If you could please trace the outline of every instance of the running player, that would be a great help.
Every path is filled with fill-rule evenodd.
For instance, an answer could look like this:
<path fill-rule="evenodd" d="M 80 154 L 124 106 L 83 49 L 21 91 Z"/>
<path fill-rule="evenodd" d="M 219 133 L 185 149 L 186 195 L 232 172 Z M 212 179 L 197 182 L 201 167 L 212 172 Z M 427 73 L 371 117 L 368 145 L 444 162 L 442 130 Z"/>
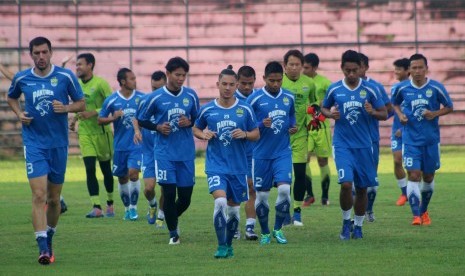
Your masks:
<path fill-rule="evenodd" d="M 133 122 L 135 133 L 134 138 L 134 142 L 138 144 L 142 142 L 142 172 L 145 186 L 144 190 L 144 194 L 149 204 L 147 215 L 147 220 L 150 225 L 156 223 L 156 228 L 163 228 L 164 220 L 164 214 L 162 209 L 163 197 L 161 194 L 159 204 L 157 203 L 155 189 L 156 182 L 155 175 L 154 148 L 154 139 L 157 131 L 153 131 L 143 128 L 139 128 L 137 118 L 134 118 Z M 151 77 L 151 83 L 152 93 L 166 84 L 166 76 L 164 72 L 160 71 L 155 71 Z M 141 109 L 139 108 L 136 117 L 140 113 Z M 158 215 L 157 217 L 157 208 L 158 206 Z M 142 102 L 140 106 L 144 105 Z"/>
<path fill-rule="evenodd" d="M 396 202 L 396 206 L 402 206 L 408 201 L 407 194 L 407 182 L 406 173 L 403 166 L 402 157 L 402 139 L 403 127 L 399 120 L 399 118 L 395 112 L 392 126 L 391 139 L 391 148 L 393 156 L 394 164 L 394 173 L 397 180 L 398 186 L 401 190 L 401 194 Z M 396 86 L 409 78 L 409 69 L 410 61 L 406 58 L 396 60 L 393 64 L 394 66 L 394 74 L 396 78 L 399 82 L 393 85 L 391 89 L 391 98 L 394 96 L 393 93 L 396 89 Z"/>
<path fill-rule="evenodd" d="M 295 134 L 297 130 L 295 118 L 294 97 L 292 93 L 281 88 L 283 77 L 283 68 L 279 62 L 274 61 L 267 64 L 263 78 L 265 82 L 265 86 L 248 97 L 247 101 L 252 107 L 256 115 L 261 138 L 256 142 L 253 153 L 254 185 L 257 195 L 255 204 L 256 212 L 261 228 L 261 237 L 260 244 L 265 245 L 271 243 L 271 236 L 268 221 L 269 207 L 268 198 L 272 187 L 277 187 L 278 194 L 275 206 L 276 213 L 273 234 L 279 244 L 286 244 L 287 240 L 281 229 L 285 218 L 289 215 L 290 201 L 290 189 L 292 178 L 292 152 L 290 146 L 290 135 Z"/>
<path fill-rule="evenodd" d="M 145 103 L 146 107 L 142 107 L 143 112 L 138 115 L 139 126 L 158 132 L 155 137 L 155 164 L 157 181 L 163 190 L 165 219 L 170 233 L 170 239 L 169 244 L 175 245 L 180 243 L 178 229 L 178 219 L 189 207 L 195 181 L 195 148 L 192 130 L 193 125 L 199 111 L 199 98 L 193 89 L 182 86 L 189 71 L 189 65 L 183 58 L 175 57 L 169 60 L 165 67 L 168 80 L 166 86 L 147 96 Z"/>
<path fill-rule="evenodd" d="M 114 145 L 113 174 L 118 177 L 120 196 L 125 207 L 125 211 L 124 220 L 131 220 L 133 221 L 138 219 L 137 206 L 140 188 L 139 174 L 140 170 L 142 154 L 140 145 L 134 143 L 133 139 L 134 135 L 134 130 L 132 122 L 141 100 L 144 94 L 136 90 L 136 76 L 129 68 L 120 68 L 117 74 L 117 79 L 120 86 L 120 90 L 114 93 L 104 101 L 103 105 L 98 118 L 98 123 L 102 125 L 113 123 L 114 131 Z"/>
<path fill-rule="evenodd" d="M 248 200 L 247 174 L 248 170 L 247 157 L 248 141 L 254 141 L 259 139 L 259 134 L 254 113 L 249 105 L 234 96 L 237 85 L 237 76 L 230 65 L 227 69 L 221 71 L 217 85 L 219 92 L 219 98 L 210 102 L 203 106 L 193 128 L 194 135 L 198 138 L 208 141 L 206 153 L 205 168 L 209 189 L 214 199 L 213 222 L 218 241 L 218 248 L 214 255 L 215 258 L 227 258 L 233 256 L 232 240 L 240 222 L 240 203 Z"/>
<path fill-rule="evenodd" d="M 402 136 L 403 146 L 403 155 L 404 165 L 408 174 L 407 191 L 407 195 L 413 215 L 412 225 L 431 225 L 431 220 L 428 212 L 428 208 L 434 189 L 434 181 L 435 171 L 440 168 L 440 140 L 439 117 L 447 114 L 453 111 L 453 104 L 445 87 L 440 83 L 427 77 L 428 66 L 426 57 L 421 54 L 415 54 L 410 57 L 410 65 L 409 69 L 411 76 L 411 80 L 406 80 L 397 85 L 393 93 L 394 97 L 392 99 L 393 104 L 400 121 L 404 126 L 404 131 Z"/>
<path fill-rule="evenodd" d="M 326 94 L 327 89 L 331 83 L 329 79 L 317 72 L 319 64 L 319 57 L 314 53 L 310 53 L 304 56 L 303 74 L 313 79 L 316 89 L 315 102 L 310 103 L 315 113 L 309 115 L 310 129 L 308 133 L 308 157 L 306 175 L 307 181 L 306 183 L 307 195 L 304 200 L 303 206 L 309 206 L 315 201 L 313 192 L 311 179 L 310 158 L 312 152 L 316 155 L 318 164 L 320 170 L 322 194 L 321 199 L 321 204 L 324 206 L 329 205 L 330 170 L 328 164 L 328 157 L 330 157 L 332 152 L 331 147 L 332 140 L 331 135 L 331 130 L 329 120 L 320 121 L 320 110 L 321 104 Z"/>
<path fill-rule="evenodd" d="M 301 74 L 304 62 L 304 55 L 298 50 L 289 50 L 284 56 L 284 64 L 285 72 L 282 83 L 282 87 L 293 93 L 295 100 L 295 106 L 296 126 L 298 130 L 295 134 L 291 135 L 292 158 L 294 173 L 294 185 L 293 189 L 294 203 L 293 224 L 297 226 L 303 226 L 301 215 L 301 208 L 304 200 L 306 189 L 306 181 L 311 181 L 311 179 L 306 179 L 306 172 L 308 153 L 307 109 L 310 105 L 310 103 L 315 101 L 315 85 L 312 79 L 305 75 Z"/>
<path fill-rule="evenodd" d="M 361 63 L 359 54 L 351 49 L 342 54 L 341 68 L 345 78 L 332 84 L 329 88 L 321 109 L 324 116 L 335 120 L 335 124 L 333 144 L 333 153 L 338 174 L 338 181 L 341 187 L 340 196 L 340 204 L 342 211 L 343 223 L 340 240 L 349 240 L 351 228 L 351 214 L 353 206 L 355 215 L 354 220 L 355 225 L 352 237 L 357 240 L 363 237 L 362 227 L 367 204 L 367 188 L 376 184 L 376 169 L 372 149 L 372 140 L 370 134 L 370 126 L 372 118 L 381 119 L 387 119 L 386 109 L 379 95 L 368 82 L 360 78 L 360 69 Z M 355 203 L 352 194 L 352 185 L 355 185 Z"/>
<path fill-rule="evenodd" d="M 84 96 L 77 79 L 71 71 L 51 64 L 52 50 L 51 42 L 46 37 L 36 37 L 30 41 L 29 46 L 30 56 L 34 63 L 33 67 L 17 73 L 14 77 L 8 92 L 7 102 L 22 124 L 22 135 L 27 175 L 32 193 L 32 222 L 39 249 L 38 263 L 45 265 L 55 261 L 55 256 L 52 247 L 52 239 L 55 233 L 60 213 L 60 196 L 64 181 L 68 152 L 68 113 L 84 111 L 85 105 Z M 25 106 L 23 111 L 19 99 L 24 93 Z M 49 206 L 45 212 L 46 201 Z"/>
<path fill-rule="evenodd" d="M 254 143 L 252 142 L 247 142 L 247 159 L 248 169 L 247 178 L 249 197 L 245 205 L 246 220 L 245 231 L 245 236 L 246 240 L 257 240 L 258 238 L 254 230 L 255 225 L 256 221 L 255 202 L 256 198 L 256 194 L 255 190 L 253 186 L 252 169 L 252 158 Z M 256 74 L 254 69 L 249 66 L 242 66 L 238 71 L 238 84 L 235 96 L 240 100 L 246 101 L 249 96 L 254 92 L 254 86 L 256 78 Z M 239 240 L 240 236 L 240 230 L 238 229 L 235 234 L 234 238 Z"/>
<path fill-rule="evenodd" d="M 393 112 L 392 105 L 383 85 L 373 79 L 366 76 L 366 72 L 368 71 L 369 67 L 369 58 L 365 55 L 363 53 L 359 53 L 361 60 L 361 66 L 359 72 L 361 78 L 365 80 L 375 88 L 375 92 L 377 92 L 381 98 L 386 107 L 388 115 L 392 116 Z M 373 153 L 374 159 L 375 157 L 376 172 L 378 171 L 379 159 L 379 143 L 380 139 L 379 128 L 379 120 L 376 118 L 372 118 L 371 123 L 371 129 L 370 133 L 372 138 L 373 146 L 372 144 Z M 368 197 L 366 212 L 366 218 L 367 222 L 374 222 L 375 218 L 373 210 L 373 206 L 376 198 L 379 183 L 377 178 L 375 185 L 367 188 L 367 199 Z"/>
<path fill-rule="evenodd" d="M 95 66 L 95 58 L 93 54 L 89 53 L 83 53 L 77 56 L 76 67 L 76 74 L 79 79 L 79 83 L 85 95 L 86 103 L 86 111 L 80 112 L 70 121 L 70 129 L 74 131 L 76 122 L 79 121 L 78 134 L 79 143 L 86 171 L 86 181 L 88 190 L 93 208 L 86 216 L 88 218 L 98 218 L 104 216 L 101 205 L 99 194 L 99 186 L 96 174 L 96 160 L 98 159 L 101 171 L 104 178 L 104 185 L 107 193 L 106 210 L 105 215 L 108 217 L 114 217 L 113 195 L 114 183 L 111 166 L 111 159 L 113 155 L 113 135 L 110 125 L 100 126 L 97 121 L 98 113 L 102 107 L 104 100 L 112 94 L 112 90 L 107 81 L 93 74 L 93 70 Z"/>

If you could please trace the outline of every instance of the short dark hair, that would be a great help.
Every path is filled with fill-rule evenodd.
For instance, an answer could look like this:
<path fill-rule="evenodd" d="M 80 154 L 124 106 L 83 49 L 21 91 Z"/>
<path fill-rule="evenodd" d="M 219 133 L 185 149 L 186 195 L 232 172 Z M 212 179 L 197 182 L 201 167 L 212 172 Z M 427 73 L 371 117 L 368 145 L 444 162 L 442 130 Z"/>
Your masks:
<path fill-rule="evenodd" d="M 309 64 L 313 67 L 318 67 L 320 61 L 318 55 L 314 53 L 310 53 L 304 56 L 304 63 L 308 63 Z"/>
<path fill-rule="evenodd" d="M 282 74 L 284 73 L 282 65 L 277 61 L 272 61 L 268 63 L 265 68 L 265 73 L 264 71 L 265 77 L 266 77 L 273 73 L 277 73 Z"/>
<path fill-rule="evenodd" d="M 32 53 L 33 47 L 35 46 L 39 46 L 45 44 L 47 44 L 49 51 L 52 51 L 52 48 L 50 40 L 44 37 L 37 37 L 33 39 L 32 39 L 29 44 L 29 50 L 31 55 Z"/>
<path fill-rule="evenodd" d="M 406 58 L 401 58 L 403 59 L 398 59 L 393 62 L 393 65 L 396 67 L 401 67 L 405 70 L 409 70 L 408 69 L 410 65 L 410 60 Z"/>
<path fill-rule="evenodd" d="M 93 54 L 89 53 L 82 53 L 77 56 L 77 59 L 81 59 L 81 58 L 85 59 L 87 64 L 91 63 L 92 65 L 92 70 L 94 69 L 95 63 L 95 58 Z"/>
<path fill-rule="evenodd" d="M 153 72 L 151 76 L 151 80 L 158 81 L 162 79 L 166 82 L 167 78 L 165 73 L 162 71 L 158 70 L 158 71 Z"/>
<path fill-rule="evenodd" d="M 250 66 L 245 65 L 245 66 L 240 67 L 237 74 L 238 74 L 238 77 L 242 76 L 245 77 L 253 77 L 255 80 L 256 76 L 256 73 L 254 69 Z"/>
<path fill-rule="evenodd" d="M 359 53 L 360 59 L 362 63 L 368 67 L 369 67 L 369 60 L 368 56 L 367 56 L 364 54 L 360 52 Z"/>
<path fill-rule="evenodd" d="M 128 71 L 129 72 L 133 72 L 130 69 L 126 68 L 120 68 L 117 73 L 117 80 L 120 85 L 122 84 L 121 80 L 126 80 L 127 76 Z"/>
<path fill-rule="evenodd" d="M 347 62 L 353 62 L 359 65 L 360 67 L 361 63 L 360 56 L 357 51 L 351 50 L 347 50 L 342 54 L 341 61 L 341 67 Z"/>
<path fill-rule="evenodd" d="M 185 73 L 189 72 L 189 64 L 183 58 L 179 57 L 172 57 L 167 63 L 165 67 L 165 68 L 168 72 L 172 72 L 177 69 L 180 68 L 182 68 L 187 72 Z"/>
<path fill-rule="evenodd" d="M 283 60 L 284 58 L 284 64 L 286 65 L 288 62 L 290 56 L 294 56 L 300 59 L 300 60 L 303 65 L 304 61 L 304 57 L 301 51 L 296 49 L 291 49 L 293 50 L 290 50 L 285 54 Z"/>
<path fill-rule="evenodd" d="M 219 75 L 219 80 L 225 75 L 234 76 L 235 80 L 236 79 L 237 81 L 238 77 L 234 70 L 233 71 L 233 67 L 232 65 L 228 65 L 227 68 L 222 70 Z"/>
<path fill-rule="evenodd" d="M 415 60 L 418 60 L 423 59 L 425 63 L 426 66 L 428 66 L 427 62 L 427 58 L 424 55 L 417 53 L 415 54 L 414 54 L 410 57 L 409 61 L 411 62 Z"/>

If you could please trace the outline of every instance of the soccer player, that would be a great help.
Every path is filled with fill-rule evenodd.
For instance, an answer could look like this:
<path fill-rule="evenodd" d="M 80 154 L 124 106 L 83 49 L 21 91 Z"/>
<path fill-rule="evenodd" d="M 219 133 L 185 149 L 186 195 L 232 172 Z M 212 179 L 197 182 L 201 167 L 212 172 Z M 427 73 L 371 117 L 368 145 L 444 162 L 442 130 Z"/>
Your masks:
<path fill-rule="evenodd" d="M 308 179 L 306 187 L 307 191 L 307 195 L 304 200 L 303 206 L 309 206 L 315 201 L 312 188 L 310 162 L 310 154 L 312 151 L 316 155 L 319 168 L 320 168 L 321 184 L 322 191 L 321 202 L 323 206 L 329 205 L 330 170 L 328 164 L 328 157 L 330 157 L 332 152 L 331 147 L 332 140 L 329 120 L 320 121 L 320 109 L 321 105 L 331 81 L 327 78 L 317 72 L 319 64 L 319 57 L 314 53 L 310 53 L 304 56 L 303 74 L 313 79 L 316 88 L 315 97 L 315 102 L 310 103 L 314 110 L 314 114 L 309 116 L 309 122 L 313 123 L 308 133 L 308 157 L 306 174 L 306 178 Z"/>
<path fill-rule="evenodd" d="M 144 194 L 149 204 L 147 216 L 147 220 L 149 224 L 156 224 L 156 228 L 163 228 L 164 220 L 164 214 L 162 209 L 163 203 L 163 196 L 161 193 L 159 203 L 157 203 L 155 189 L 156 184 L 155 173 L 154 148 L 154 138 L 156 134 L 156 131 L 152 131 L 144 128 L 140 128 L 137 120 L 137 116 L 142 110 L 139 108 L 135 118 L 133 119 L 133 123 L 135 132 L 134 139 L 135 143 L 142 143 L 142 172 L 145 186 L 144 190 Z M 161 71 L 155 71 L 151 77 L 151 83 L 152 93 L 166 84 L 166 74 Z M 157 204 L 158 206 L 158 216 L 157 213 Z"/>
<path fill-rule="evenodd" d="M 85 110 L 84 96 L 77 79 L 71 71 L 51 64 L 52 50 L 51 42 L 46 37 L 36 37 L 30 41 L 29 46 L 30 56 L 34 63 L 33 67 L 17 73 L 14 77 L 8 92 L 7 102 L 22 124 L 22 135 L 27 175 L 32 193 L 32 222 L 39 249 L 38 263 L 45 265 L 55 261 L 55 256 L 52 247 L 52 239 L 55 233 L 60 213 L 60 196 L 63 186 L 66 168 L 68 151 L 68 112 L 79 112 Z M 25 107 L 22 111 L 19 99 L 24 93 Z M 49 204 L 45 212 L 45 203 Z"/>
<path fill-rule="evenodd" d="M 0 64 L 0 71 L 8 80 L 12 81 L 14 77 L 14 73 L 12 72 L 8 69 L 2 64 Z M 60 214 L 65 213 L 68 209 L 67 204 L 66 204 L 62 195 L 60 195 L 60 206 L 61 204 Z M 65 63 L 64 64 L 63 62 L 62 67 L 64 67 Z"/>
<path fill-rule="evenodd" d="M 330 85 L 321 109 L 324 116 L 335 120 L 335 125 L 333 141 L 333 153 L 338 174 L 338 181 L 341 187 L 340 196 L 340 204 L 342 211 L 343 223 L 340 240 L 349 240 L 351 228 L 351 213 L 354 206 L 354 226 L 352 237 L 357 240 L 363 237 L 362 227 L 367 204 L 367 188 L 376 185 L 376 168 L 372 148 L 372 140 L 370 134 L 370 126 L 372 118 L 381 119 L 387 119 L 386 108 L 374 87 L 360 77 L 361 60 L 357 52 L 352 50 L 348 50 L 342 54 L 341 68 L 345 78 Z M 355 185 L 355 203 L 352 194 L 352 185 Z"/>
<path fill-rule="evenodd" d="M 117 74 L 117 80 L 120 86 L 120 90 L 115 92 L 104 101 L 103 105 L 98 118 L 98 123 L 102 125 L 113 123 L 114 133 L 114 147 L 113 170 L 113 175 L 118 177 L 120 196 L 125 207 L 125 211 L 124 220 L 129 220 L 133 221 L 138 219 L 137 205 L 140 189 L 140 184 L 139 175 L 142 155 L 141 150 L 141 145 L 136 144 L 133 140 L 134 134 L 133 119 L 144 94 L 136 89 L 136 76 L 129 68 L 120 68 Z"/>
<path fill-rule="evenodd" d="M 411 80 L 406 80 L 397 85 L 394 91 L 392 101 L 396 112 L 399 117 L 400 122 L 404 125 L 404 129 L 402 137 L 403 145 L 403 155 L 404 165 L 407 171 L 408 176 L 407 189 L 407 195 L 413 215 L 412 225 L 431 225 L 431 220 L 428 213 L 428 208 L 434 189 L 435 184 L 434 179 L 435 171 L 440 168 L 440 140 L 439 117 L 447 114 L 453 111 L 453 104 L 445 87 L 440 83 L 427 77 L 428 66 L 426 57 L 421 54 L 415 54 L 410 57 L 410 65 L 409 69 L 411 76 Z"/>
<path fill-rule="evenodd" d="M 294 96 L 291 92 L 281 88 L 283 77 L 283 68 L 279 62 L 273 61 L 266 65 L 263 79 L 265 82 L 265 86 L 248 97 L 247 101 L 252 107 L 256 115 L 260 133 L 260 138 L 255 144 L 253 153 L 254 185 L 257 195 L 255 205 L 256 212 L 261 228 L 261 237 L 260 244 L 265 245 L 271 243 L 271 236 L 268 224 L 269 205 L 268 200 L 271 188 L 277 186 L 278 194 L 275 206 L 276 213 L 273 234 L 279 244 L 286 244 L 287 240 L 281 228 L 285 218 L 289 215 L 290 201 L 290 189 L 292 178 L 292 153 L 290 145 L 290 135 L 295 134 L 297 131 L 295 115 Z"/>
<path fill-rule="evenodd" d="M 247 155 L 248 141 L 254 141 L 259 139 L 259 134 L 254 113 L 249 105 L 234 96 L 237 85 L 237 76 L 230 65 L 227 69 L 221 71 L 217 85 L 219 92 L 219 98 L 212 101 L 203 106 L 193 128 L 193 132 L 196 137 L 208 141 L 206 153 L 205 168 L 209 189 L 214 199 L 213 222 L 218 241 L 218 248 L 213 257 L 217 258 L 227 258 L 233 256 L 232 240 L 240 222 L 240 204 L 248 199 L 248 193 L 247 176 L 248 170 Z"/>
<path fill-rule="evenodd" d="M 112 94 L 112 89 L 106 80 L 93 74 L 93 70 L 95 66 L 95 58 L 93 54 L 89 53 L 83 53 L 77 56 L 76 67 L 76 74 L 86 99 L 86 110 L 78 113 L 70 122 L 70 129 L 74 131 L 76 123 L 79 120 L 78 135 L 79 143 L 86 171 L 86 179 L 87 187 L 93 207 L 91 211 L 85 216 L 88 218 L 98 218 L 104 216 L 101 205 L 99 194 L 99 184 L 96 175 L 96 162 L 98 158 L 101 172 L 104 178 L 104 184 L 107 194 L 106 210 L 105 215 L 108 217 L 114 217 L 113 197 L 114 183 L 111 166 L 111 159 L 113 155 L 113 134 L 110 125 L 100 126 L 97 121 L 98 113 L 101 110 L 104 100 Z"/>
<path fill-rule="evenodd" d="M 391 148 L 393 156 L 394 164 L 394 173 L 397 180 L 398 186 L 401 190 L 401 194 L 396 202 L 396 206 L 402 206 L 408 201 L 407 194 L 407 182 L 406 173 L 403 166 L 402 157 L 402 137 L 403 127 L 399 120 L 399 118 L 395 112 L 392 126 L 391 139 Z M 396 86 L 409 78 L 409 68 L 410 62 L 408 58 L 397 59 L 393 64 L 394 66 L 394 74 L 396 78 L 399 82 L 393 85 L 391 89 L 391 98 L 393 97 L 393 93 L 396 89 Z"/>
<path fill-rule="evenodd" d="M 168 80 L 166 86 L 147 96 L 145 103 L 147 107 L 142 107 L 144 111 L 139 114 L 137 118 L 141 127 L 157 131 L 154 148 L 156 175 L 157 181 L 163 190 L 164 200 L 163 207 L 170 236 L 169 244 L 175 245 L 180 243 L 178 229 L 178 219 L 189 207 L 195 181 L 195 149 L 192 128 L 199 111 L 199 98 L 193 89 L 182 86 L 189 71 L 189 65 L 183 58 L 175 57 L 169 60 L 165 67 Z M 176 193 L 179 198 L 176 200 Z"/>
<path fill-rule="evenodd" d="M 252 169 L 252 159 L 254 143 L 247 141 L 247 162 L 248 166 L 247 179 L 249 198 L 245 204 L 246 221 L 245 232 L 245 236 L 246 240 L 257 240 L 258 238 L 254 230 L 255 225 L 256 221 L 255 202 L 256 198 L 256 194 L 255 190 L 253 186 Z M 236 98 L 240 100 L 246 101 L 249 96 L 254 92 L 254 86 L 256 78 L 255 70 L 251 67 L 246 65 L 239 68 L 238 73 L 238 82 L 237 89 L 235 93 Z M 240 230 L 238 229 L 235 234 L 234 239 L 240 239 Z"/>
<path fill-rule="evenodd" d="M 295 134 L 291 135 L 292 158 L 294 173 L 294 185 L 293 189 L 294 203 L 293 224 L 297 226 L 303 226 L 301 215 L 301 208 L 304 200 L 306 189 L 306 181 L 311 181 L 311 179 L 306 179 L 306 171 L 308 155 L 308 148 L 307 113 L 307 109 L 310 105 L 310 102 L 314 102 L 315 96 L 315 85 L 312 79 L 301 73 L 304 62 L 304 55 L 298 50 L 289 50 L 284 56 L 284 64 L 285 72 L 282 83 L 283 88 L 293 93 L 295 101 L 295 108 L 296 126 L 298 130 Z"/>
<path fill-rule="evenodd" d="M 363 53 L 359 53 L 361 61 L 361 64 L 359 72 L 361 78 L 365 80 L 375 88 L 375 92 L 377 92 L 385 105 L 386 109 L 388 113 L 388 117 L 393 115 L 393 110 L 392 105 L 383 85 L 373 79 L 366 76 L 366 72 L 368 71 L 369 67 L 369 58 L 365 55 Z M 379 162 L 379 143 L 380 139 L 379 128 L 379 119 L 372 117 L 371 123 L 370 125 L 371 129 L 370 133 L 372 138 L 373 146 L 372 144 L 373 155 L 375 159 L 376 173 L 377 173 Z M 367 199 L 368 197 L 366 212 L 366 218 L 367 222 L 374 222 L 375 218 L 373 210 L 373 206 L 376 198 L 379 184 L 378 179 L 376 179 L 376 185 L 367 188 Z"/>

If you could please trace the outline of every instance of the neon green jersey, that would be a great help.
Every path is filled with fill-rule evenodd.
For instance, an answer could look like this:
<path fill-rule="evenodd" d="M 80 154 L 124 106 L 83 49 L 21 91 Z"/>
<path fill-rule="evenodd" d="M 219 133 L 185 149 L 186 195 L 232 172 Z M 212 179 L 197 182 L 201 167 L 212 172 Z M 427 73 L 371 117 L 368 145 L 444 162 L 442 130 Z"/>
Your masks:
<path fill-rule="evenodd" d="M 99 134 L 111 131 L 111 127 L 109 124 L 105 126 L 98 125 L 97 121 L 98 115 L 105 99 L 112 94 L 112 90 L 110 86 L 107 81 L 102 78 L 94 76 L 89 81 L 85 83 L 79 78 L 79 82 L 81 86 L 84 93 L 86 105 L 86 111 L 97 111 L 97 115 L 85 120 L 79 120 L 78 134 L 89 135 L 95 134 Z"/>
<path fill-rule="evenodd" d="M 321 104 L 325 97 L 327 90 L 331 83 L 329 79 L 324 76 L 318 74 L 312 78 L 316 86 L 315 101 L 310 104 L 316 104 L 321 107 Z M 325 120 L 324 124 L 325 124 L 327 128 L 330 125 L 329 120 Z"/>
<path fill-rule="evenodd" d="M 297 138 L 303 136 L 307 135 L 306 125 L 307 127 L 307 108 L 311 102 L 315 101 L 315 92 L 316 88 L 313 80 L 305 75 L 301 75 L 295 82 L 289 79 L 285 73 L 283 77 L 282 88 L 283 88 L 292 92 L 295 98 L 295 114 L 298 131 L 296 134 L 292 135 L 293 138 Z"/>

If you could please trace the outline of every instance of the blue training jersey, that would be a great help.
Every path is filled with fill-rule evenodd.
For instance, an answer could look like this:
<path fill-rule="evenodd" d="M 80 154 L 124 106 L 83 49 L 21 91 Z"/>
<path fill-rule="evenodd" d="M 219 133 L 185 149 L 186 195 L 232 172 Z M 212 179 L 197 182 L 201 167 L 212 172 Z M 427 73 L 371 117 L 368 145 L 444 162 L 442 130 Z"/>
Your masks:
<path fill-rule="evenodd" d="M 138 116 L 138 120 L 145 121 L 149 121 L 153 115 L 152 122 L 157 125 L 169 122 L 172 132 L 168 135 L 159 134 L 155 136 L 155 148 L 154 152 L 157 160 L 180 161 L 187 161 L 195 159 L 195 148 L 192 129 L 191 126 L 187 127 L 179 127 L 178 122 L 180 116 L 183 115 L 190 119 L 192 126 L 197 116 L 200 108 L 198 96 L 193 89 L 186 87 L 182 87 L 180 92 L 176 95 L 171 92 L 164 86 L 147 96 L 146 106 Z"/>
<path fill-rule="evenodd" d="M 101 117 L 107 117 L 111 114 L 113 114 L 117 111 L 123 109 L 124 115 L 113 122 L 114 132 L 114 151 L 130 151 L 140 149 L 142 145 L 135 144 L 133 140 L 134 136 L 133 118 L 135 118 L 135 114 L 144 95 L 143 93 L 136 90 L 134 90 L 130 97 L 126 99 L 118 90 L 105 100 L 99 115 Z"/>
<path fill-rule="evenodd" d="M 358 86 L 353 89 L 349 88 L 343 80 L 334 83 L 329 86 L 328 91 L 323 102 L 323 107 L 330 109 L 333 106 L 337 107 L 340 113 L 340 119 L 335 120 L 335 124 L 333 140 L 334 147 L 349 148 L 370 148 L 372 145 L 371 130 L 372 116 L 366 112 L 364 106 L 365 100 L 372 104 L 373 108 L 379 108 L 385 106 L 382 100 L 378 95 L 375 88 L 365 80 L 360 79 Z"/>
<path fill-rule="evenodd" d="M 255 145 L 255 141 L 250 141 L 248 140 L 246 141 L 247 145 L 247 155 L 248 157 L 252 157 L 253 153 L 254 145 Z M 243 94 L 238 90 L 237 89 L 234 95 L 240 100 L 246 102 L 248 97 L 252 95 L 255 91 L 255 88 L 250 95 L 246 96 Z"/>
<path fill-rule="evenodd" d="M 141 132 L 142 138 L 142 149 L 143 153 L 147 153 L 151 152 L 153 155 L 154 148 L 154 144 L 155 136 L 157 135 L 157 131 L 153 130 L 150 130 L 139 126 Z M 139 105 L 139 107 L 136 112 L 135 118 L 137 119 L 138 118 L 140 113 L 143 113 L 147 105 L 146 106 L 146 101 L 148 97 L 151 93 L 144 96 Z M 154 117 L 152 116 L 150 120 L 154 123 Z M 152 92 L 153 94 L 156 90 Z"/>
<path fill-rule="evenodd" d="M 206 153 L 206 165 L 205 172 L 208 174 L 222 173 L 220 174 L 247 174 L 248 167 L 247 164 L 247 139 L 232 139 L 232 131 L 236 129 L 240 129 L 244 131 L 251 131 L 257 127 L 255 116 L 250 105 L 236 98 L 235 102 L 231 107 L 227 108 L 220 106 L 216 100 L 211 101 L 201 108 L 199 116 L 194 125 L 203 131 L 207 126 L 210 131 L 216 132 L 216 137 L 208 141 Z"/>
<path fill-rule="evenodd" d="M 393 138 L 395 137 L 395 133 L 400 129 L 403 133 L 403 126 L 400 122 L 399 118 L 396 112 L 394 112 L 393 119 L 392 127 L 391 132 L 391 138 Z M 398 82 L 391 87 L 391 100 L 393 99 L 395 94 L 396 88 L 401 82 Z M 401 108 L 403 111 L 403 108 L 401 104 Z"/>
<path fill-rule="evenodd" d="M 434 80 L 428 78 L 426 82 L 422 87 L 418 87 L 409 79 L 398 84 L 393 92 L 392 104 L 399 105 L 403 104 L 403 113 L 408 117 L 408 123 L 404 126 L 403 139 L 403 143 L 416 146 L 422 146 L 440 143 L 439 116 L 431 120 L 427 120 L 423 115 L 424 110 L 436 111 L 440 109 L 442 104 L 443 106 L 453 108 L 453 104 L 445 87 L 440 83 Z"/>
<path fill-rule="evenodd" d="M 52 65 L 50 72 L 47 76 L 42 77 L 34 73 L 33 67 L 17 73 L 14 77 L 8 92 L 8 97 L 17 99 L 24 93 L 25 107 L 24 111 L 27 112 L 27 116 L 33 118 L 30 124 L 22 126 L 22 136 L 24 145 L 47 149 L 68 146 L 69 141 L 68 136 L 68 113 L 54 113 L 52 102 L 55 100 L 62 102 L 65 106 L 69 104 L 69 97 L 73 101 L 77 101 L 83 99 L 84 95 L 77 79 L 73 73 L 67 69 Z"/>
<path fill-rule="evenodd" d="M 372 85 L 375 90 L 375 91 L 382 100 L 385 106 L 389 104 L 390 104 L 390 100 L 387 94 L 383 85 L 375 80 L 368 77 L 366 80 L 368 83 Z M 379 127 L 379 120 L 374 117 L 371 116 L 370 132 L 371 134 L 372 142 L 379 142 L 380 138 Z"/>
<path fill-rule="evenodd" d="M 294 98 L 293 94 L 291 92 L 281 88 L 275 96 L 266 91 L 265 86 L 262 89 L 255 91 L 252 95 L 248 97 L 247 101 L 251 106 L 256 116 L 260 132 L 260 139 L 255 144 L 253 155 L 254 159 L 272 159 L 289 154 L 291 154 L 290 139 L 289 128 L 294 127 L 296 123 L 295 115 Z M 272 122 L 271 127 L 265 127 L 262 122 L 264 118 L 271 118 Z"/>

